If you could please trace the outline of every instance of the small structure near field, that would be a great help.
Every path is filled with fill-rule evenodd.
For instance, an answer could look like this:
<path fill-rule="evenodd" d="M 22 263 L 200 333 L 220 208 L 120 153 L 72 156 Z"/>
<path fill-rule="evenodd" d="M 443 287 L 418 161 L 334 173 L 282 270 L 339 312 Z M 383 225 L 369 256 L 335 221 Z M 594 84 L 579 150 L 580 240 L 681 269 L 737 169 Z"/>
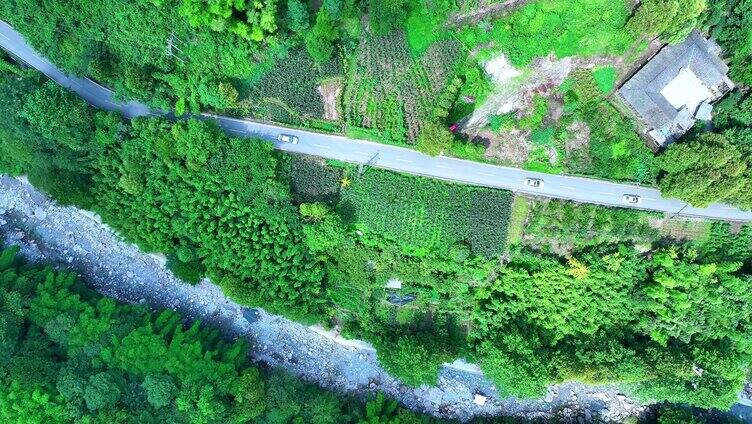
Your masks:
<path fill-rule="evenodd" d="M 718 45 L 694 31 L 686 40 L 679 44 L 666 46 L 618 89 L 618 94 L 645 125 L 645 133 L 655 144 L 655 148 L 661 148 L 674 141 L 690 129 L 697 120 L 710 120 L 711 103 L 719 99 L 734 87 L 733 82 L 727 77 L 728 67 L 720 58 L 721 49 Z"/>
<path fill-rule="evenodd" d="M 487 401 L 487 397 L 477 393 L 474 396 L 474 403 L 477 405 L 481 406 L 485 405 L 486 401 Z"/>
<path fill-rule="evenodd" d="M 386 288 L 389 289 L 398 290 L 402 288 L 402 281 L 396 278 L 391 278 L 387 281 Z"/>

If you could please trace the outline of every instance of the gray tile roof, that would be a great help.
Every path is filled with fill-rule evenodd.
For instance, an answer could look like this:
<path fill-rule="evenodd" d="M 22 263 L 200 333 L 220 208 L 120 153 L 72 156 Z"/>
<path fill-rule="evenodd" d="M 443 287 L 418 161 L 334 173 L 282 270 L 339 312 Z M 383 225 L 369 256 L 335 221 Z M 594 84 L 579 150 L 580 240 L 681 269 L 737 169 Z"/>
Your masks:
<path fill-rule="evenodd" d="M 681 111 L 674 108 L 663 96 L 660 91 L 679 74 L 682 69 L 687 67 L 708 87 L 715 88 L 720 96 L 734 86 L 726 76 L 729 67 L 718 57 L 719 47 L 695 31 L 680 44 L 666 46 L 618 90 L 621 96 L 645 123 L 648 127 L 661 130 L 665 133 L 673 131 L 678 124 L 685 132 L 691 124 L 686 115 L 693 115 L 695 111 Z"/>

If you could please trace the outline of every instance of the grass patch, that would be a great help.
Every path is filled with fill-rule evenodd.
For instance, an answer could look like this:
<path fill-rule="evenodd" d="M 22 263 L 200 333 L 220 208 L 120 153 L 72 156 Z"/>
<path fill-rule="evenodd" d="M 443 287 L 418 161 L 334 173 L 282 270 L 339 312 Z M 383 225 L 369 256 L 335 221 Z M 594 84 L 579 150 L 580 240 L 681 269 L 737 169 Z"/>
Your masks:
<path fill-rule="evenodd" d="M 593 75 L 599 90 L 603 93 L 606 94 L 610 93 L 613 89 L 617 78 L 617 73 L 616 69 L 612 66 L 606 66 L 594 70 Z"/>
<path fill-rule="evenodd" d="M 510 221 L 508 233 L 507 244 L 511 246 L 519 245 L 522 241 L 525 223 L 530 209 L 530 205 L 528 199 L 519 195 L 515 195 L 511 207 Z"/>

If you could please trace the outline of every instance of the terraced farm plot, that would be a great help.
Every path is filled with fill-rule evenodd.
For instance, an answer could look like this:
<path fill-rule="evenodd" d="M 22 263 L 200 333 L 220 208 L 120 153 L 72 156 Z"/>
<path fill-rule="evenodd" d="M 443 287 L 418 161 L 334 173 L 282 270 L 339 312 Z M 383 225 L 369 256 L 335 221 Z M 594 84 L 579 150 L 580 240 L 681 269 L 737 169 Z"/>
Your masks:
<path fill-rule="evenodd" d="M 277 61 L 273 68 L 263 75 L 260 80 L 246 87 L 246 97 L 250 103 L 252 113 L 255 117 L 282 122 L 298 124 L 301 120 L 311 118 L 321 119 L 325 118 L 325 105 L 321 94 L 318 89 L 321 83 L 341 75 L 342 65 L 338 57 L 322 65 L 317 65 L 304 49 L 296 49 L 289 52 L 288 56 Z"/>
<path fill-rule="evenodd" d="M 385 36 L 366 34 L 362 38 L 358 52 L 349 65 L 344 101 L 345 109 L 345 121 L 351 126 L 373 129 L 377 133 L 377 137 L 386 141 L 401 143 L 415 143 L 423 121 L 434 117 L 437 102 L 450 86 L 458 65 L 462 63 L 465 54 L 459 42 L 450 39 L 433 43 L 417 60 L 412 57 L 404 32 L 398 31 Z"/>
<path fill-rule="evenodd" d="M 424 178 L 371 169 L 342 192 L 341 208 L 351 208 L 357 226 L 365 231 L 370 231 L 397 241 L 406 247 L 416 249 L 442 249 L 459 242 L 467 243 L 474 253 L 490 257 L 501 253 L 505 247 L 512 197 L 510 192 L 462 185 L 446 183 Z"/>

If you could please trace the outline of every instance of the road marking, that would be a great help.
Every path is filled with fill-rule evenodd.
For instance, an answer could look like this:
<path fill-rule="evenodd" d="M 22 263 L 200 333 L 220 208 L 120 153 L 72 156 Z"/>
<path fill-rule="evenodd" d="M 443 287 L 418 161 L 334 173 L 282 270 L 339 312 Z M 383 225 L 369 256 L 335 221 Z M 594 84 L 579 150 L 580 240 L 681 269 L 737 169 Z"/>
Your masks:
<path fill-rule="evenodd" d="M 313 146 L 326 149 L 330 149 L 331 147 L 327 145 L 317 144 L 314 143 Z"/>
<path fill-rule="evenodd" d="M 576 190 L 576 188 L 575 187 L 567 186 L 562 185 L 561 187 L 560 185 L 561 188 L 569 190 Z"/>
<path fill-rule="evenodd" d="M 599 192 L 599 194 L 606 195 L 615 195 L 615 193 L 605 192 Z"/>
<path fill-rule="evenodd" d="M 449 167 L 442 165 L 437 164 L 436 167 L 440 169 L 452 170 L 455 168 Z"/>
<path fill-rule="evenodd" d="M 10 40 L 9 37 L 8 37 L 5 35 L 1 33 L 0 32 L 0 37 L 2 37 L 7 40 Z"/>
<path fill-rule="evenodd" d="M 395 160 L 401 162 L 408 163 L 412 163 L 413 161 L 405 159 L 400 158 L 396 158 Z"/>
<path fill-rule="evenodd" d="M 245 134 L 245 131 L 234 129 L 229 129 L 230 132 L 241 134 Z"/>
<path fill-rule="evenodd" d="M 477 174 L 488 177 L 492 177 L 495 175 L 488 173 L 480 172 Z"/>

